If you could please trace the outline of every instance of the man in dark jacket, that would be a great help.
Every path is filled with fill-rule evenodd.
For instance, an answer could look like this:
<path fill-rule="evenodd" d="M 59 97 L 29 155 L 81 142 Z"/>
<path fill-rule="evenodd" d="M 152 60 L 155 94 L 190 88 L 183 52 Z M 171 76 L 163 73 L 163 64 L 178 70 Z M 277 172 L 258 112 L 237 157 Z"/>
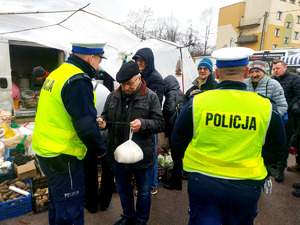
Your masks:
<path fill-rule="evenodd" d="M 114 170 L 116 181 L 117 189 L 120 196 L 123 212 L 122 219 L 116 223 L 117 225 L 146 224 L 149 219 L 151 202 L 151 191 L 150 184 L 152 171 L 155 159 L 154 148 L 154 134 L 161 132 L 164 128 L 164 121 L 158 97 L 154 92 L 147 88 L 145 83 L 140 74 L 139 68 L 137 63 L 132 60 L 127 63 L 123 64 L 116 76 L 116 80 L 120 83 L 120 86 L 108 96 L 101 116 L 98 120 L 100 129 L 108 128 L 108 147 L 107 158 L 110 165 Z M 117 147 L 129 139 L 129 135 L 130 129 L 133 133 L 132 140 L 142 149 L 144 158 L 140 161 L 132 164 L 118 163 L 114 157 L 114 153 Z M 138 192 L 136 206 L 134 208 L 134 196 L 131 183 L 132 181 L 132 175 L 134 175 Z"/>
<path fill-rule="evenodd" d="M 198 67 L 198 73 L 199 75 L 192 83 L 194 86 L 187 90 L 186 95 L 188 99 L 189 97 L 189 96 L 200 91 L 210 90 L 215 89 L 216 86 L 218 82 L 215 80 L 212 74 L 213 70 L 213 63 L 210 59 L 206 58 L 204 58 L 199 62 Z"/>
<path fill-rule="evenodd" d="M 142 48 L 137 51 L 133 58 L 137 63 L 142 77 L 145 81 L 146 82 L 146 86 L 157 94 L 160 102 L 161 107 L 162 105 L 163 98 L 164 92 L 164 82 L 162 77 L 159 72 L 155 69 L 154 60 L 154 56 L 152 50 L 149 48 Z M 151 194 L 156 194 L 157 192 L 158 174 L 158 166 L 157 149 L 158 135 L 155 135 L 155 144 L 154 148 L 155 152 L 155 162 L 152 173 L 151 192 Z"/>
<path fill-rule="evenodd" d="M 284 61 L 274 60 L 273 63 L 273 72 L 274 76 L 271 77 L 279 82 L 283 89 L 286 100 L 288 104 L 288 121 L 285 125 L 286 137 L 286 151 L 284 156 L 280 162 L 276 164 L 277 169 L 275 177 L 275 181 L 280 182 L 284 181 L 284 171 L 287 166 L 287 159 L 289 155 L 289 145 L 292 134 L 295 128 L 294 126 L 295 122 L 295 118 L 293 114 L 294 109 L 299 105 L 297 104 L 300 99 L 300 79 L 299 75 L 289 72 L 286 65 Z M 288 171 L 290 168 L 294 168 L 300 167 L 297 163 L 295 166 L 288 167 Z"/>
<path fill-rule="evenodd" d="M 248 74 L 248 57 L 253 54 L 253 50 L 248 48 L 233 47 L 219 49 L 211 54 L 216 58 L 217 64 L 216 76 L 220 81 L 215 90 L 201 92 L 193 95 L 183 108 L 173 130 L 171 138 L 171 147 L 173 154 L 183 156 L 183 168 L 190 172 L 188 185 L 190 225 L 223 224 L 252 224 L 257 214 L 257 205 L 267 174 L 266 166 L 277 162 L 285 145 L 285 134 L 283 128 L 283 122 L 273 102 L 255 93 L 246 91 L 246 85 L 242 82 Z M 254 126 L 248 126 L 251 119 Z"/>
<path fill-rule="evenodd" d="M 145 80 L 147 87 L 153 91 L 158 95 L 160 103 L 162 104 L 164 92 L 164 83 L 163 79 L 161 75 L 155 68 L 154 60 L 154 56 L 152 50 L 149 48 L 141 48 L 143 49 L 139 49 L 133 57 L 133 59 L 137 62 L 143 80 L 144 79 Z"/>

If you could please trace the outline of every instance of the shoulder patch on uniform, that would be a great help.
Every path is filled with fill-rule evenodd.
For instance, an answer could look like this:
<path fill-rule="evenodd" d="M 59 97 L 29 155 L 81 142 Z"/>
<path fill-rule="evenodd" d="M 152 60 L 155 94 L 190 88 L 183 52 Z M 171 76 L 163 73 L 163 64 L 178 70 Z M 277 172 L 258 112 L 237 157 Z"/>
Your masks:
<path fill-rule="evenodd" d="M 69 78 L 67 82 L 68 84 L 76 80 L 83 79 L 90 81 L 91 81 L 91 78 L 87 75 L 84 73 L 80 73 L 76 74 Z"/>

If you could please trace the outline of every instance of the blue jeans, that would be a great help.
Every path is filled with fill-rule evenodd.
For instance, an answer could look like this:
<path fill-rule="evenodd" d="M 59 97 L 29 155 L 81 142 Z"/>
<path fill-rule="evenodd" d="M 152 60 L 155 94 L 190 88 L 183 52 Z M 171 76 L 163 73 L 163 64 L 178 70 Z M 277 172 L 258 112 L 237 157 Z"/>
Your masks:
<path fill-rule="evenodd" d="M 49 224 L 52 225 L 84 225 L 84 218 L 83 197 L 85 189 L 84 188 L 84 176 L 83 171 L 82 162 L 74 157 L 69 157 L 70 160 L 64 159 L 66 163 L 66 170 L 57 172 L 53 167 L 51 161 L 48 159 L 39 159 L 39 163 L 43 172 L 46 177 L 48 182 L 50 202 L 49 209 Z"/>
<path fill-rule="evenodd" d="M 151 186 L 151 190 L 157 188 L 158 180 L 158 159 L 157 150 L 158 138 L 158 134 L 155 134 L 155 142 L 154 146 L 155 156 L 155 161 L 152 172 Z"/>
<path fill-rule="evenodd" d="M 189 225 L 221 225 L 219 224 L 228 225 L 252 225 L 254 219 L 257 215 L 257 205 L 261 192 L 261 187 L 247 184 L 243 182 L 235 180 L 228 180 L 206 176 L 199 173 L 191 173 L 189 176 L 188 186 L 189 204 L 189 213 L 190 217 L 189 221 Z"/>
<path fill-rule="evenodd" d="M 146 222 L 149 220 L 151 204 L 151 196 L 150 187 L 151 175 L 152 167 L 145 169 L 135 169 L 130 166 L 123 165 L 121 164 L 117 164 L 114 174 L 116 179 L 116 184 L 117 188 L 120 198 L 123 211 L 123 216 L 127 218 L 135 218 L 140 221 Z M 137 198 L 136 207 L 134 207 L 134 198 L 132 180 L 132 175 L 134 175 L 138 192 Z"/>

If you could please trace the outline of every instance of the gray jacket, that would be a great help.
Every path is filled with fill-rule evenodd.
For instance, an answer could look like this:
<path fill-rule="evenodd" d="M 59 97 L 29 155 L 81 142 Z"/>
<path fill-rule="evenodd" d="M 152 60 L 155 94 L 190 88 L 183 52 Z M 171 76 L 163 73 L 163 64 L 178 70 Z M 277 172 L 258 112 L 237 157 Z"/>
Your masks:
<path fill-rule="evenodd" d="M 245 79 L 244 82 L 247 86 L 247 91 L 255 92 L 273 99 L 276 103 L 277 108 L 281 116 L 287 111 L 288 106 L 287 102 L 285 98 L 283 89 L 278 81 L 275 80 L 270 78 L 265 75 L 258 83 L 256 87 L 254 89 L 252 81 L 250 78 Z"/>

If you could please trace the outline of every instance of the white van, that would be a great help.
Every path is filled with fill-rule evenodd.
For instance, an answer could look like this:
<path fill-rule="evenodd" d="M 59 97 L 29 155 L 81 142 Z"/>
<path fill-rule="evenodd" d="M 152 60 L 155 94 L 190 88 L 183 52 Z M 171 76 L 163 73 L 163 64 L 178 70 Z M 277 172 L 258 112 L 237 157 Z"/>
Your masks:
<path fill-rule="evenodd" d="M 13 100 L 11 96 L 12 88 L 11 72 L 10 61 L 9 49 L 9 45 L 7 40 L 1 40 L 0 38 L 0 109 L 11 111 L 12 109 Z"/>
<path fill-rule="evenodd" d="M 64 62 L 65 58 L 65 51 L 60 50 L 39 45 L 35 43 L 21 41 L 11 40 L 0 39 L 0 110 L 3 109 L 9 111 L 14 111 L 14 106 L 12 96 L 12 81 L 19 87 L 21 93 L 26 90 L 30 90 L 35 93 L 39 93 L 43 83 L 37 80 L 33 77 L 32 72 L 33 68 L 37 66 L 42 66 L 46 71 L 51 72 Z"/>

